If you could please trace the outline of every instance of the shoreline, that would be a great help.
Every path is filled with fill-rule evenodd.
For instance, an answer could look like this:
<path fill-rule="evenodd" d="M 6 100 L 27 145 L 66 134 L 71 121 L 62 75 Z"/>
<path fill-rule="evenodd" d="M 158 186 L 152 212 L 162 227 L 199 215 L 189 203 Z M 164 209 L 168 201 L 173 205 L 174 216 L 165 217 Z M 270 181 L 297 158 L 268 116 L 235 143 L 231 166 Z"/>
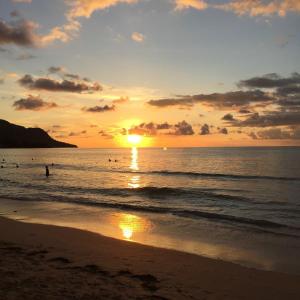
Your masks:
<path fill-rule="evenodd" d="M 27 223 L 13 220 L 0 216 L 0 223 L 1 267 L 0 298 L 4 300 L 21 297 L 25 299 L 34 299 L 40 297 L 47 299 L 87 299 L 100 297 L 126 299 L 257 299 L 299 299 L 300 295 L 299 276 L 270 271 L 263 271 L 240 266 L 235 264 L 169 249 L 157 248 L 136 243 L 119 240 L 83 230 L 65 227 Z M 30 282 L 22 287 L 22 282 L 30 277 Z"/>
<path fill-rule="evenodd" d="M 10 219 L 29 223 L 49 225 L 79 229 L 124 241 L 124 240 L 148 246 L 171 249 L 181 252 L 195 254 L 200 256 L 232 263 L 253 269 L 279 272 L 299 276 L 300 265 L 298 259 L 299 240 L 290 240 L 292 246 L 284 249 L 280 246 L 285 240 L 281 235 L 274 236 L 268 233 L 249 237 L 249 232 L 245 235 L 245 229 L 241 228 L 237 229 L 228 224 L 209 223 L 205 220 L 199 219 L 195 225 L 187 228 L 184 219 L 172 215 L 146 214 L 120 210 L 98 208 L 62 202 L 34 201 L 22 201 L 15 199 L 1 199 L 1 215 Z M 229 235 L 230 239 L 221 238 Z M 212 233 L 208 238 L 207 231 Z M 179 226 L 174 226 L 174 222 Z"/>

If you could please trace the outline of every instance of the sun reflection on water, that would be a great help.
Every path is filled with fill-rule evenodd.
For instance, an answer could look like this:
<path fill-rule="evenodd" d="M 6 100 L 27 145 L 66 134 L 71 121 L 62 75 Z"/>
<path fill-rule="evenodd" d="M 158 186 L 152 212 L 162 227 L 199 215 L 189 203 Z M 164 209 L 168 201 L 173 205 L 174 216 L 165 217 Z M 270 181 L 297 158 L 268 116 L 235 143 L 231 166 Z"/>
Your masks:
<path fill-rule="evenodd" d="M 128 186 L 135 189 L 140 187 L 140 177 L 139 175 L 135 175 L 133 176 L 129 179 L 130 181 L 128 182 Z"/>
<path fill-rule="evenodd" d="M 132 147 L 131 152 L 131 158 L 130 169 L 136 171 L 140 170 L 139 169 L 138 162 L 138 149 L 136 147 Z"/>
<path fill-rule="evenodd" d="M 153 226 L 151 222 L 147 219 L 146 218 L 131 214 L 125 213 L 117 213 L 112 215 L 112 223 L 117 225 L 118 227 L 121 231 L 121 235 L 123 239 L 132 241 L 135 240 L 134 236 L 138 234 L 140 235 L 149 232 Z"/>
<path fill-rule="evenodd" d="M 133 171 L 137 171 L 139 170 L 138 159 L 138 149 L 135 147 L 134 146 L 131 150 L 131 154 L 130 169 Z M 140 175 L 135 174 L 131 176 L 128 183 L 128 186 L 135 189 L 140 187 Z"/>

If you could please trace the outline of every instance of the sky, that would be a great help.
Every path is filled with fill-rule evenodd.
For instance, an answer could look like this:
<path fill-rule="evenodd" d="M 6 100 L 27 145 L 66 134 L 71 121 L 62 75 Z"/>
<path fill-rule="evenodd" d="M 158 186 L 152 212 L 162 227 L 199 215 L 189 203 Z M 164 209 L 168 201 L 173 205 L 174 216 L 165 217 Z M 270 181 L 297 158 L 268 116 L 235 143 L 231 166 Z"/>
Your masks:
<path fill-rule="evenodd" d="M 47 131 L 51 137 L 83 147 L 119 147 L 128 146 L 127 135 L 142 135 L 141 147 L 275 146 L 300 145 L 300 0 L 63 0 L 0 0 L 0 118 L 27 127 L 40 127 Z"/>

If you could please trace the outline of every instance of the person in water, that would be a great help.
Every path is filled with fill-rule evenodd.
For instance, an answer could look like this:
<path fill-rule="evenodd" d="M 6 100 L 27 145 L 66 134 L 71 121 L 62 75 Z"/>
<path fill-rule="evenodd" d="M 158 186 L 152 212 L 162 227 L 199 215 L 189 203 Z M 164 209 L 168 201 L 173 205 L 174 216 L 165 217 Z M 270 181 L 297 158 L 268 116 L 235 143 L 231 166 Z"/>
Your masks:
<path fill-rule="evenodd" d="M 46 164 L 45 168 L 46 174 L 45 173 L 46 177 L 49 177 L 50 174 L 48 166 Z"/>

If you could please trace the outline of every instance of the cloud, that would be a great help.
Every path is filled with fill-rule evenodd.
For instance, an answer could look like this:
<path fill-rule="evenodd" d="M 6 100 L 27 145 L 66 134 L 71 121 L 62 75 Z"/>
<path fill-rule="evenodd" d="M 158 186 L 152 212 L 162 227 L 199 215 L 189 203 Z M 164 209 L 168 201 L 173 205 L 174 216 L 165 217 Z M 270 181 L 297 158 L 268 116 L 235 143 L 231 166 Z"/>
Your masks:
<path fill-rule="evenodd" d="M 252 113 L 252 111 L 246 108 L 241 108 L 238 112 L 242 114 L 247 114 Z"/>
<path fill-rule="evenodd" d="M 283 77 L 275 73 L 267 74 L 263 76 L 254 77 L 246 80 L 240 81 L 238 85 L 241 87 L 252 88 L 263 88 L 272 89 L 272 91 L 268 94 L 272 93 L 274 99 L 273 103 L 279 106 L 282 111 L 300 111 L 300 74 L 296 72 L 287 77 Z"/>
<path fill-rule="evenodd" d="M 221 128 L 219 131 L 219 133 L 227 135 L 228 133 L 228 129 L 226 128 Z"/>
<path fill-rule="evenodd" d="M 23 21 L 28 23 L 26 27 L 23 23 L 25 36 L 30 37 L 25 44 L 19 41 L 19 38 L 5 38 L 7 42 L 25 46 L 33 45 L 46 46 L 56 41 L 67 42 L 76 37 L 81 27 L 81 23 L 77 20 L 84 17 L 89 19 L 93 13 L 100 10 L 104 10 L 122 3 L 127 4 L 133 4 L 139 2 L 139 0 L 66 0 L 65 2 L 68 6 L 66 14 L 66 23 L 60 26 L 56 26 L 47 34 L 39 36 L 33 33 L 33 29 L 29 21 Z M 300 13 L 300 4 L 299 0 L 232 0 L 224 4 L 209 4 L 203 0 L 172 0 L 175 6 L 175 10 L 182 10 L 190 8 L 198 10 L 206 10 L 208 7 L 225 11 L 231 11 L 238 15 L 261 16 L 265 16 L 278 15 L 283 17 L 289 12 Z M 137 42 L 141 42 L 145 40 L 143 34 L 137 33 L 133 33 L 132 39 Z M 30 3 L 32 0 L 12 0 L 15 2 L 19 2 Z M 15 32 L 17 32 L 15 27 Z"/>
<path fill-rule="evenodd" d="M 10 16 L 13 17 L 20 17 L 20 12 L 17 10 L 13 10 L 12 12 L 11 10 Z"/>
<path fill-rule="evenodd" d="M 193 8 L 199 10 L 203 10 L 207 8 L 208 6 L 206 2 L 207 1 L 199 0 L 175 0 L 176 8 L 174 9 L 178 10 L 182 10 L 184 9 Z"/>
<path fill-rule="evenodd" d="M 296 125 L 300 125 L 300 111 L 284 112 L 286 111 L 275 111 L 271 112 L 266 112 L 265 114 L 261 115 L 259 113 L 255 113 L 250 116 L 244 120 L 231 123 L 231 126 L 246 127 L 262 127 L 283 126 Z"/>
<path fill-rule="evenodd" d="M 190 135 L 194 135 L 195 133 L 192 125 L 185 121 L 183 121 L 173 124 L 167 123 L 169 122 L 159 123 L 150 122 L 148 123 L 142 123 L 138 125 L 134 126 L 127 130 L 124 127 L 120 133 L 124 135 L 129 134 L 137 134 L 147 136 L 166 135 L 181 136 Z M 204 125 L 200 127 L 200 135 L 204 135 L 215 134 L 220 133 L 225 135 L 229 134 L 228 129 L 226 128 L 218 128 L 213 132 L 210 131 L 215 127 L 213 125 L 209 126 L 208 124 L 204 124 Z"/>
<path fill-rule="evenodd" d="M 151 100 L 147 102 L 150 105 L 158 107 L 180 106 L 185 107 L 190 107 L 194 105 L 195 103 L 194 99 L 193 98 L 189 96 L 190 97 L 178 98 L 168 98 L 155 100 Z"/>
<path fill-rule="evenodd" d="M 238 120 L 232 113 L 228 113 L 223 116 L 222 120 L 227 122 L 230 126 L 251 127 L 285 126 L 299 124 L 300 104 L 300 74 L 295 72 L 285 78 L 275 73 L 268 74 L 261 76 L 253 77 L 239 82 L 238 86 L 244 88 L 242 90 L 219 93 L 176 96 L 173 98 L 164 98 L 153 100 L 149 100 L 146 104 L 160 108 L 170 107 L 174 106 L 183 109 L 189 109 L 195 105 L 200 104 L 220 110 L 231 110 L 242 114 Z M 259 114 L 253 112 L 265 109 Z M 271 106 L 273 111 L 269 111 Z"/>
<path fill-rule="evenodd" d="M 0 84 L 4 84 L 5 80 L 4 78 L 0 78 Z"/>
<path fill-rule="evenodd" d="M 28 4 L 32 2 L 32 0 L 12 0 L 12 2 L 17 3 L 28 3 Z"/>
<path fill-rule="evenodd" d="M 80 136 L 85 134 L 88 132 L 85 130 L 78 132 L 70 132 L 68 136 L 71 137 Z"/>
<path fill-rule="evenodd" d="M 291 84 L 291 85 L 280 87 L 277 90 L 277 94 L 281 96 L 285 96 L 293 94 L 298 94 L 299 99 L 300 97 L 300 84 Z"/>
<path fill-rule="evenodd" d="M 98 133 L 98 134 L 106 139 L 112 139 L 115 137 L 113 135 L 103 130 L 100 130 Z"/>
<path fill-rule="evenodd" d="M 17 60 L 28 60 L 36 58 L 35 56 L 28 53 L 22 53 L 24 54 L 20 54 L 17 58 Z"/>
<path fill-rule="evenodd" d="M 254 140 L 258 139 L 258 138 L 255 132 L 251 132 L 248 134 L 252 139 L 256 139 Z"/>
<path fill-rule="evenodd" d="M 183 122 L 178 122 L 178 123 L 174 125 L 175 131 L 172 133 L 170 134 L 179 135 L 193 135 L 194 133 L 194 131 L 191 125 L 185 121 L 181 121 Z"/>
<path fill-rule="evenodd" d="M 65 67 L 59 66 L 52 66 L 48 68 L 48 73 L 51 74 L 57 74 L 61 77 L 65 79 L 77 80 L 80 81 L 90 82 L 92 81 L 85 77 L 82 78 L 80 75 L 77 74 L 69 73 Z"/>
<path fill-rule="evenodd" d="M 14 10 L 11 14 L 11 18 L 12 16 L 15 20 L 12 22 L 6 22 L 0 19 L 0 44 L 14 44 L 19 46 L 28 47 L 44 47 L 58 40 L 63 42 L 67 42 L 74 38 L 77 34 L 80 27 L 80 24 L 75 20 L 70 21 L 65 25 L 53 27 L 48 34 L 41 35 L 35 32 L 39 28 L 39 24 L 32 21 L 23 19 L 18 11 Z"/>
<path fill-rule="evenodd" d="M 129 129 L 128 132 L 130 134 L 138 134 L 152 136 L 157 135 L 157 134 L 162 132 L 165 133 L 170 133 L 165 131 L 174 128 L 174 125 L 172 125 L 166 122 L 162 123 L 158 123 L 150 122 L 148 123 L 142 123 Z"/>
<path fill-rule="evenodd" d="M 55 73 L 53 74 L 57 73 L 61 73 L 65 72 L 65 68 L 60 66 L 52 66 L 48 68 L 48 71 L 50 74 Z"/>
<path fill-rule="evenodd" d="M 256 132 L 258 133 L 256 133 L 252 132 L 248 135 L 254 139 L 264 139 L 277 140 L 281 139 L 285 140 L 290 139 L 300 139 L 300 127 L 295 127 L 297 128 L 293 128 L 290 130 L 285 130 L 281 128 L 273 128 L 261 131 Z"/>
<path fill-rule="evenodd" d="M 28 47 L 35 47 L 38 42 L 38 37 L 34 31 L 37 27 L 37 24 L 33 22 L 25 20 L 21 20 L 11 23 L 7 23 L 0 19 L 0 44 L 14 44 L 19 46 Z"/>
<path fill-rule="evenodd" d="M 232 114 L 229 113 L 225 115 L 222 117 L 222 120 L 229 121 L 236 121 L 236 120 Z"/>
<path fill-rule="evenodd" d="M 67 14 L 68 18 L 72 19 L 80 17 L 84 17 L 89 18 L 94 12 L 99 10 L 103 10 L 116 5 L 122 3 L 130 4 L 138 2 L 138 0 L 88 0 L 90 1 L 84 0 L 73 0 L 67 2 L 71 3 L 70 4 L 70 9 Z"/>
<path fill-rule="evenodd" d="M 130 98 L 126 96 L 127 97 L 121 97 L 118 99 L 113 100 L 112 102 L 115 104 L 122 104 L 126 103 L 130 101 Z"/>
<path fill-rule="evenodd" d="M 44 90 L 55 92 L 68 92 L 75 93 L 90 92 L 90 93 L 102 90 L 102 87 L 96 82 L 91 84 L 87 84 L 86 82 L 76 82 L 68 80 L 59 81 L 49 78 L 33 78 L 31 75 L 27 74 L 18 80 L 20 85 L 29 89 Z"/>
<path fill-rule="evenodd" d="M 73 39 L 73 38 L 78 30 L 77 27 L 80 25 L 76 22 L 71 23 L 73 24 L 68 24 L 61 26 L 62 27 L 57 26 L 51 29 L 51 31 L 47 34 L 39 37 L 39 46 L 46 46 L 56 41 L 67 42 Z"/>
<path fill-rule="evenodd" d="M 208 124 L 204 124 L 200 129 L 200 135 L 206 135 L 210 134 L 210 130 Z"/>
<path fill-rule="evenodd" d="M 124 3 L 129 4 L 138 2 L 138 0 L 66 0 L 67 5 L 69 7 L 66 14 L 66 23 L 60 26 L 56 26 L 51 29 L 49 33 L 41 36 L 37 36 L 38 44 L 40 46 L 46 46 L 56 41 L 60 41 L 65 43 L 77 37 L 79 31 L 81 27 L 81 23 L 77 20 L 82 17 L 89 18 L 94 12 L 99 10 L 103 10 L 116 5 L 120 3 Z"/>
<path fill-rule="evenodd" d="M 67 78 L 74 80 L 80 80 L 81 79 L 79 75 L 78 74 L 66 73 L 63 75 Z"/>
<path fill-rule="evenodd" d="M 106 105 L 102 106 L 86 107 L 82 108 L 83 111 L 96 113 L 100 112 L 100 113 L 104 112 L 113 111 L 115 110 L 115 106 L 114 105 L 110 106 L 109 105 Z"/>
<path fill-rule="evenodd" d="M 227 3 L 221 4 L 208 4 L 207 1 L 201 0 L 174 0 L 176 6 L 176 10 L 181 10 L 189 8 L 193 8 L 199 10 L 204 10 L 208 8 L 208 7 L 212 8 L 226 11 L 230 11 L 234 13 L 239 16 L 246 15 L 253 17 L 262 16 L 268 16 L 277 15 L 283 18 L 289 12 L 293 12 L 300 13 L 300 4 L 299 0 L 235 0 L 227 1 Z"/>
<path fill-rule="evenodd" d="M 300 95 L 295 95 L 297 96 L 289 96 L 291 97 L 281 99 L 277 101 L 277 104 L 280 105 L 280 109 L 283 111 L 300 111 Z"/>
<path fill-rule="evenodd" d="M 170 124 L 166 122 L 160 123 L 148 122 L 150 123 L 142 123 L 138 125 L 132 127 L 127 131 L 127 130 L 123 128 L 121 133 L 124 134 L 136 134 L 148 136 L 154 136 L 159 134 L 166 135 L 193 135 L 194 131 L 191 125 L 185 121 L 182 121 L 175 124 Z"/>
<path fill-rule="evenodd" d="M 255 77 L 245 80 L 240 81 L 238 85 L 238 86 L 242 87 L 253 88 L 279 88 L 288 86 L 294 84 L 300 84 L 300 74 L 295 72 L 295 73 L 290 74 L 292 75 L 288 77 L 282 77 L 276 73 L 272 73 L 261 76 Z"/>
<path fill-rule="evenodd" d="M 200 103 L 209 106 L 220 108 L 232 108 L 244 106 L 253 103 L 262 103 L 269 102 L 275 99 L 261 90 L 256 90 L 244 91 L 240 90 L 240 91 L 229 92 L 223 93 L 203 94 L 188 96 L 184 96 L 180 97 L 163 99 L 153 100 L 148 101 L 148 104 L 153 106 L 160 107 L 177 106 L 186 107 L 190 107 L 198 103 Z"/>
<path fill-rule="evenodd" d="M 289 12 L 300 12 L 300 4 L 299 0 L 233 0 L 227 3 L 216 5 L 213 7 L 227 11 L 231 11 L 238 15 L 242 16 L 243 15 L 247 15 L 252 17 L 261 16 L 268 16 L 277 15 L 283 17 Z"/>
<path fill-rule="evenodd" d="M 58 105 L 56 103 L 52 102 L 47 102 L 36 96 L 29 95 L 27 98 L 23 98 L 14 102 L 13 107 L 16 108 L 14 109 L 19 111 L 24 110 L 31 110 L 36 111 L 47 110 L 49 109 L 58 107 Z"/>
<path fill-rule="evenodd" d="M 157 130 L 164 130 L 169 129 L 173 126 L 166 122 L 163 123 L 159 124 L 156 125 Z"/>
<path fill-rule="evenodd" d="M 136 42 L 140 43 L 144 42 L 145 38 L 145 36 L 141 33 L 137 32 L 133 32 L 131 36 L 131 39 Z"/>

